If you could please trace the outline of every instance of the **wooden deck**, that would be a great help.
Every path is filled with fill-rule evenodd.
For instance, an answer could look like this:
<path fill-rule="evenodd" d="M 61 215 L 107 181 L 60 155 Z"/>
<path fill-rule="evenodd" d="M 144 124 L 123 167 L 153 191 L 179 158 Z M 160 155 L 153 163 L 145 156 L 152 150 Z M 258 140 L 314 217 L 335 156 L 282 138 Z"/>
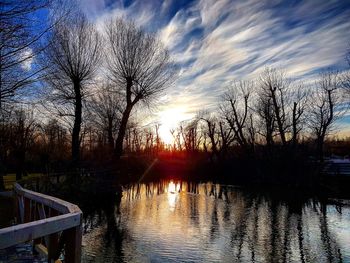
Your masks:
<path fill-rule="evenodd" d="M 3 249 L 27 242 L 31 242 L 32 246 L 43 255 L 47 257 L 48 262 L 57 262 L 61 257 L 65 262 L 72 263 L 80 262 L 81 258 L 82 220 L 82 213 L 78 206 L 57 198 L 35 192 L 22 188 L 19 184 L 15 184 L 14 188 L 15 202 L 15 208 L 16 220 L 19 224 L 6 228 L 0 229 L 0 249 Z"/>
<path fill-rule="evenodd" d="M 33 251 L 33 246 L 32 242 L 28 242 L 30 243 L 19 244 L 5 249 L 0 249 L 0 262 L 13 263 L 20 263 L 18 262 L 25 263 L 34 263 L 32 262 L 41 263 L 48 262 L 47 256 L 39 253 L 36 253 L 36 251 Z"/>

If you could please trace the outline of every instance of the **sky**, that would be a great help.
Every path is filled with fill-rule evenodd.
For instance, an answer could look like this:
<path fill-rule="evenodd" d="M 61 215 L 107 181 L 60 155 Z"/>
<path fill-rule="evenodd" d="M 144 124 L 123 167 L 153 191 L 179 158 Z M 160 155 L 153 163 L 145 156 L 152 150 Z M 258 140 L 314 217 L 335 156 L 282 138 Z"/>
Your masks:
<path fill-rule="evenodd" d="M 345 54 L 350 45 L 350 0 L 326 0 L 292 1 L 273 0 L 269 1 L 253 0 L 238 1 L 228 0 L 196 0 L 192 1 L 178 0 L 131 0 L 118 1 L 96 0 L 78 0 L 82 11 L 99 26 L 108 18 L 117 16 L 132 19 L 146 30 L 156 33 L 168 49 L 179 70 L 179 75 L 176 81 L 160 99 L 160 106 L 150 114 L 148 121 L 160 120 L 165 130 L 179 121 L 193 117 L 199 110 L 207 109 L 215 111 L 220 97 L 226 88 L 235 80 L 250 80 L 256 78 L 266 66 L 276 67 L 284 70 L 288 76 L 296 80 L 313 81 L 320 72 L 330 69 L 342 71 L 349 69 L 345 59 Z M 343 118 L 341 125 L 350 125 L 350 118 Z"/>

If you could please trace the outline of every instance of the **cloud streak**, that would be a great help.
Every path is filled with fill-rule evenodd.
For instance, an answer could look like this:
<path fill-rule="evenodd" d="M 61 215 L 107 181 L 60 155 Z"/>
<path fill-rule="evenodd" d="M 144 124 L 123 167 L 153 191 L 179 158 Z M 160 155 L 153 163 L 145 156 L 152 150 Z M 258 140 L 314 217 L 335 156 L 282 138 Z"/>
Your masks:
<path fill-rule="evenodd" d="M 166 101 L 166 107 L 177 107 L 181 104 L 186 105 L 189 114 L 193 114 L 204 107 L 213 108 L 217 105 L 218 98 L 222 92 L 234 79 L 254 79 L 265 66 L 282 67 L 288 75 L 296 79 L 307 80 L 315 78 L 322 69 L 333 68 L 343 70 L 345 66 L 344 54 L 349 41 L 348 32 L 350 32 L 350 6 L 343 1 L 295 1 L 291 4 L 286 1 L 264 1 L 252 0 L 244 1 L 216 0 L 202 0 L 189 2 L 172 0 L 162 1 L 134 1 L 130 3 L 120 2 L 110 6 L 103 0 L 95 0 L 95 4 L 90 5 L 95 10 L 98 5 L 100 16 L 96 20 L 101 21 L 107 17 L 120 16 L 133 19 L 147 30 L 156 32 L 164 43 L 169 49 L 180 70 L 179 77 L 175 86 L 167 92 Z M 86 10 L 88 14 L 94 12 Z"/>

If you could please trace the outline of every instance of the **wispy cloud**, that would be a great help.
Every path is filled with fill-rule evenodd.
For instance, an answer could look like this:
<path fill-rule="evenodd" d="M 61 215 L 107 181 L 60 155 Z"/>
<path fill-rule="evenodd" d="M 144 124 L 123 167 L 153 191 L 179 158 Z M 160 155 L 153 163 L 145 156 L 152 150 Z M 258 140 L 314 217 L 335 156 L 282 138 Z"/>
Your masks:
<path fill-rule="evenodd" d="M 21 66 L 24 70 L 29 71 L 31 69 L 33 61 L 34 61 L 33 53 L 32 49 L 28 48 L 26 48 L 21 54 L 20 58 L 18 58 L 22 61 Z"/>
<path fill-rule="evenodd" d="M 169 49 L 175 61 L 180 69 L 179 78 L 173 88 L 169 90 L 164 98 L 167 102 L 166 107 L 177 107 L 181 104 L 186 106 L 188 113 L 193 114 L 204 107 L 215 107 L 218 98 L 222 91 L 232 80 L 255 78 L 266 65 L 283 68 L 287 74 L 297 79 L 310 79 L 315 78 L 320 70 L 330 67 L 342 70 L 345 65 L 344 54 L 350 40 L 348 34 L 350 30 L 350 7 L 347 1 L 288 1 L 267 1 L 253 0 L 243 1 L 219 0 L 181 1 L 145 1 L 139 0 L 131 2 L 127 5 L 122 1 L 109 6 L 102 0 L 88 0 L 95 3 L 90 6 L 103 7 L 97 20 L 101 21 L 107 17 L 116 16 L 122 16 L 133 19 L 145 28 L 158 33 L 160 38 Z"/>

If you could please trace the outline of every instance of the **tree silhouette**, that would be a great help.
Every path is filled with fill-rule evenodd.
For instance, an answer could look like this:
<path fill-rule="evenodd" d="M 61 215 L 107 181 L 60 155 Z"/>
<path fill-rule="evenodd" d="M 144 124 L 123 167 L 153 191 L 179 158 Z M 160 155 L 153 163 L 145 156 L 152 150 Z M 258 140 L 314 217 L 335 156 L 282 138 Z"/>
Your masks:
<path fill-rule="evenodd" d="M 311 130 L 311 134 L 315 137 L 316 141 L 317 153 L 320 160 L 323 161 L 324 147 L 324 142 L 326 137 L 329 133 L 334 124 L 335 120 L 339 117 L 341 111 L 336 111 L 336 106 L 338 106 L 340 102 L 339 92 L 340 84 L 340 79 L 337 73 L 326 73 L 322 74 L 319 80 L 316 84 L 315 99 L 311 107 L 309 118 L 309 126 Z"/>
<path fill-rule="evenodd" d="M 123 101 L 120 94 L 116 93 L 111 84 L 107 82 L 99 85 L 95 97 L 94 95 L 89 103 L 89 109 L 91 118 L 94 126 L 100 131 L 102 131 L 102 136 L 107 139 L 108 144 L 111 150 L 114 148 L 114 138 L 115 134 L 119 127 L 123 106 Z"/>
<path fill-rule="evenodd" d="M 54 28 L 49 48 L 45 52 L 44 62 L 47 68 L 47 74 L 45 79 L 52 89 L 52 99 L 57 103 L 68 104 L 74 107 L 73 113 L 74 121 L 72 133 L 72 159 L 74 164 L 78 165 L 80 158 L 80 135 L 82 120 L 82 116 L 83 100 L 86 95 L 88 84 L 93 78 L 98 66 L 101 55 L 100 48 L 100 39 L 96 30 L 92 24 L 87 21 L 85 17 L 80 15 L 58 23 Z"/>
<path fill-rule="evenodd" d="M 260 76 L 260 96 L 264 96 L 271 105 L 276 123 L 277 129 L 283 146 L 286 146 L 287 142 L 286 134 L 288 127 L 286 110 L 287 100 L 287 93 L 289 86 L 289 81 L 285 77 L 283 72 L 273 68 L 266 68 Z"/>
<path fill-rule="evenodd" d="M 118 88 L 119 86 L 125 97 L 126 105 L 123 111 L 121 122 L 115 144 L 115 152 L 117 157 L 121 156 L 123 149 L 123 142 L 129 117 L 134 106 L 140 101 L 149 103 L 151 99 L 161 92 L 170 84 L 173 79 L 174 73 L 174 67 L 172 66 L 168 52 L 154 34 L 147 33 L 133 23 L 124 21 L 120 19 L 109 20 L 109 22 L 106 27 L 107 39 L 108 52 L 107 61 L 108 75 Z"/>

